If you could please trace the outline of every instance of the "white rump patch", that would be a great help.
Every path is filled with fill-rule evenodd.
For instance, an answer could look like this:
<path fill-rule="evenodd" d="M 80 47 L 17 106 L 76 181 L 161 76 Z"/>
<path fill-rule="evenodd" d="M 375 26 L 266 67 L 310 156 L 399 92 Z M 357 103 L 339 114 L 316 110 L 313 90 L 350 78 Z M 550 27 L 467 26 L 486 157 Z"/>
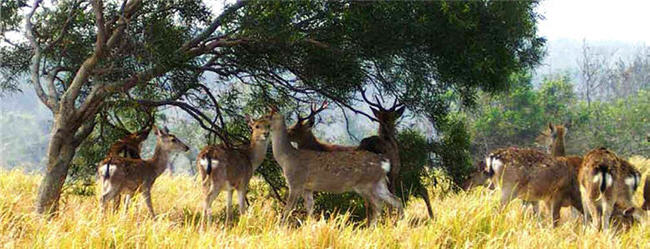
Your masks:
<path fill-rule="evenodd" d="M 489 156 L 485 158 L 486 168 L 485 166 L 484 171 L 489 172 L 491 168 L 491 158 L 492 160 L 491 156 Z"/>
<path fill-rule="evenodd" d="M 103 178 L 105 175 L 106 171 L 106 167 L 108 167 L 109 173 L 109 179 L 111 175 L 112 176 L 113 176 L 117 168 L 117 165 L 113 164 L 105 164 L 101 166 L 98 171 L 99 171 L 99 175 Z"/>
<path fill-rule="evenodd" d="M 492 162 L 492 165 L 490 166 L 495 173 L 500 171 L 503 165 L 504 165 L 502 161 L 499 159 L 494 159 L 490 162 Z"/>
<path fill-rule="evenodd" d="M 602 180 L 602 174 L 600 172 L 594 176 L 592 181 L 593 183 L 597 183 L 599 186 Z"/>
<path fill-rule="evenodd" d="M 381 168 L 387 173 L 389 172 L 391 168 L 390 161 L 387 159 L 385 159 L 385 160 L 381 162 Z"/>
<path fill-rule="evenodd" d="M 295 149 L 299 149 L 298 143 L 296 142 L 290 142 L 290 143 Z"/>
<path fill-rule="evenodd" d="M 626 178 L 625 179 L 625 184 L 633 191 L 635 190 L 638 182 L 637 178 L 638 179 L 636 175 L 632 176 L 630 176 Z"/>
<path fill-rule="evenodd" d="M 203 159 L 200 159 L 199 163 L 202 167 L 204 169 L 207 171 L 208 164 L 208 160 L 205 158 L 201 158 Z M 212 161 L 212 166 L 211 164 L 212 169 L 217 168 L 219 161 L 214 159 Z"/>

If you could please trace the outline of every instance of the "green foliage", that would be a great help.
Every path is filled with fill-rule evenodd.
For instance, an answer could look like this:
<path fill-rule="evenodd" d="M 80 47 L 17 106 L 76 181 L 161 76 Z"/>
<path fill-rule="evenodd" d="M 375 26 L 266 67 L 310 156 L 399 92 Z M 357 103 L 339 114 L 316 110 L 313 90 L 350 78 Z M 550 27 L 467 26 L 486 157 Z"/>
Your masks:
<path fill-rule="evenodd" d="M 567 76 L 561 75 L 545 79 L 537 90 L 532 87 L 529 76 L 513 76 L 513 86 L 509 92 L 492 96 L 481 94 L 480 103 L 477 109 L 467 112 L 471 122 L 469 129 L 472 136 L 472 154 L 475 159 L 480 159 L 493 149 L 508 146 L 516 146 L 527 147 L 535 146 L 535 139 L 549 122 L 569 126 L 565 141 L 567 154 L 581 155 L 594 147 L 603 146 L 610 148 L 618 153 L 626 156 L 647 153 L 648 149 L 647 132 L 649 128 L 647 120 L 650 113 L 648 90 L 641 90 L 630 96 L 609 101 L 602 100 L 592 101 L 590 105 L 584 100 L 577 99 L 573 84 Z"/>
<path fill-rule="evenodd" d="M 400 157 L 400 161 L 401 165 L 400 172 L 401 185 L 397 185 L 397 195 L 401 198 L 403 202 L 407 202 L 411 196 L 417 196 L 422 197 L 419 191 L 427 191 L 424 185 L 425 178 L 429 177 L 427 167 L 431 167 L 431 161 L 432 143 L 418 131 L 411 129 L 400 130 L 397 135 Z"/>
<path fill-rule="evenodd" d="M 470 133 L 472 136 L 472 152 L 480 158 L 489 151 L 496 148 L 514 145 L 531 145 L 536 137 L 544 126 L 548 121 L 545 115 L 562 104 L 555 102 L 546 102 L 547 98 L 554 98 L 550 95 L 543 98 L 534 90 L 530 81 L 531 77 L 529 74 L 515 74 L 510 77 L 511 87 L 508 93 L 499 94 L 492 96 L 485 93 L 481 94 L 477 111 L 469 112 L 470 122 Z M 553 103 L 553 105 L 544 106 L 540 106 L 540 102 L 547 103 Z M 547 94 L 554 93 L 552 90 L 546 90 Z M 551 87 L 547 87 L 547 89 L 554 89 Z"/>
<path fill-rule="evenodd" d="M 453 182 L 455 186 L 460 186 L 460 185 L 470 171 L 471 167 L 470 155 L 469 151 L 470 147 L 470 135 L 466 123 L 466 119 L 462 115 L 459 114 L 455 115 L 450 115 L 448 119 L 442 126 L 442 135 L 439 141 L 433 144 L 433 150 L 435 154 L 433 165 L 440 167 L 444 170 L 449 178 Z"/>

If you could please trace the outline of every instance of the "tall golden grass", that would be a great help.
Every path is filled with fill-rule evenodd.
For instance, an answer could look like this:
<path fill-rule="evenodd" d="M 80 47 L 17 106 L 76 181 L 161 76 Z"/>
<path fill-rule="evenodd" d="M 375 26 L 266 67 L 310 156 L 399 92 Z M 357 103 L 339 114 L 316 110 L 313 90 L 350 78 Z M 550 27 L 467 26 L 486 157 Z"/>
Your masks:
<path fill-rule="evenodd" d="M 553 229 L 547 216 L 540 217 L 527 210 L 517 200 L 499 212 L 498 195 L 486 189 L 441 196 L 432 189 L 432 202 L 435 218 L 429 221 L 422 201 L 416 199 L 407 206 L 405 218 L 395 223 L 388 221 L 370 228 L 351 222 L 344 213 L 329 219 L 311 219 L 301 222 L 296 226 L 279 225 L 278 213 L 282 208 L 270 199 L 255 193 L 263 192 L 264 185 L 260 181 L 253 182 L 253 193 L 249 197 L 251 204 L 248 213 L 236 219 L 232 225 L 224 226 L 224 193 L 213 206 L 217 218 L 213 223 L 204 225 L 200 217 L 202 196 L 197 179 L 192 177 L 176 176 L 162 176 L 155 185 L 152 196 L 154 207 L 159 215 L 156 219 L 150 218 L 140 197 L 136 197 L 130 210 L 104 214 L 99 211 L 97 198 L 80 196 L 67 192 L 62 196 L 59 214 L 50 220 L 33 213 L 33 203 L 41 176 L 25 174 L 19 171 L 0 171 L 0 247 L 5 248 L 650 248 L 650 216 L 646 215 L 642 223 L 625 232 L 601 232 L 583 226 L 580 218 L 572 218 L 568 211 L 564 209 L 562 224 L 557 228 Z M 644 179 L 650 172 L 650 160 L 635 156 L 630 161 L 644 172 Z M 642 203 L 640 190 L 634 198 L 637 204 Z"/>

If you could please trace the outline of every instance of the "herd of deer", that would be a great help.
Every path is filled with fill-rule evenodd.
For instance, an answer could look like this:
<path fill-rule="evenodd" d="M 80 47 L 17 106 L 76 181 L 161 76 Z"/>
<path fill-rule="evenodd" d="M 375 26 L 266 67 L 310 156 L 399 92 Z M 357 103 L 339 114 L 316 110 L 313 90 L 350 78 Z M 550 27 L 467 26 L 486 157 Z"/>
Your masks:
<path fill-rule="evenodd" d="M 650 210 L 650 178 L 646 179 L 643 195 L 645 201 L 640 209 L 633 204 L 632 197 L 641 183 L 641 174 L 634 166 L 608 149 L 602 147 L 591 150 L 583 157 L 566 155 L 564 140 L 566 129 L 563 125 L 554 125 L 549 123 L 548 129 L 539 136 L 536 142 L 547 147 L 547 152 L 531 149 L 513 148 L 515 147 L 498 149 L 489 154 L 484 161 L 480 161 L 463 186 L 464 190 L 483 185 L 492 188 L 496 185 L 501 188 L 501 205 L 505 207 L 513 198 L 520 198 L 526 203 L 532 204 L 537 212 L 537 202 L 542 200 L 551 214 L 553 226 L 558 225 L 561 207 L 571 207 L 583 214 L 585 225 L 591 221 L 595 228 L 607 229 L 612 221 L 625 228 L 640 220 L 643 210 Z"/>
<path fill-rule="evenodd" d="M 325 101 L 320 107 L 312 106 L 310 114 L 306 117 L 298 116 L 297 123 L 287 129 L 284 116 L 274 109 L 257 120 L 246 118 L 252 131 L 249 145 L 229 146 L 222 144 L 206 146 L 197 156 L 197 167 L 200 172 L 204 195 L 203 210 L 204 217 L 211 217 L 211 204 L 223 189 L 227 192 L 226 223 L 232 215 L 232 193 L 237 190 L 240 214 L 246 211 L 246 195 L 249 182 L 254 172 L 264 161 L 269 143 L 272 143 L 273 156 L 281 168 L 289 189 L 283 219 L 291 213 L 301 196 L 309 217 L 313 214 L 313 191 L 334 193 L 357 192 L 366 202 L 367 207 L 371 208 L 370 223 L 375 223 L 386 203 L 403 215 L 402 203 L 393 194 L 399 181 L 400 160 L 395 133 L 395 124 L 404 111 L 404 106 L 395 102 L 389 109 L 367 100 L 379 125 L 378 135 L 363 139 L 359 146 L 341 146 L 324 143 L 318 140 L 312 132 L 316 114 L 328 108 Z M 572 207 L 584 214 L 585 222 L 592 221 L 595 227 L 607 229 L 611 218 L 627 225 L 639 218 L 642 211 L 634 206 L 631 198 L 640 184 L 641 174 L 631 164 L 606 148 L 598 148 L 589 152 L 583 157 L 565 155 L 564 144 L 565 127 L 549 124 L 549 129 L 539 137 L 538 141 L 548 146 L 548 153 L 533 149 L 509 148 L 495 150 L 480 162 L 463 186 L 466 190 L 479 185 L 499 186 L 501 190 L 501 203 L 503 207 L 516 197 L 533 205 L 537 211 L 537 202 L 542 201 L 550 212 L 554 227 L 558 224 L 560 207 Z M 111 147 L 107 156 L 98 166 L 99 180 L 102 184 L 101 205 L 104 210 L 109 201 L 113 201 L 116 210 L 120 205 L 121 195 L 125 194 L 127 208 L 133 193 L 141 193 L 152 216 L 155 216 L 151 200 L 151 189 L 157 177 L 165 171 L 171 153 L 188 151 L 189 147 L 169 132 L 167 128 L 161 129 L 153 126 L 157 141 L 153 157 L 149 159 L 140 159 L 140 144 L 148 135 L 149 129 L 128 136 L 120 140 Z M 643 210 L 650 210 L 650 177 L 645 184 Z M 430 217 L 432 213 L 427 193 L 419 193 L 424 197 Z M 587 208 L 588 212 L 583 212 L 583 207 Z"/>

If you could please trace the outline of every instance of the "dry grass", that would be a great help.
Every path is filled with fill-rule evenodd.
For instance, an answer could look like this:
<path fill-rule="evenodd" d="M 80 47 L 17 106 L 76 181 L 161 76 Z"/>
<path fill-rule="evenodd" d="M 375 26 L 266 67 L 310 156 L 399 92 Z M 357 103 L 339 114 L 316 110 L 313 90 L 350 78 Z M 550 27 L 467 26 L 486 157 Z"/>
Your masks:
<path fill-rule="evenodd" d="M 154 207 L 159 214 L 157 219 L 150 219 L 141 198 L 137 197 L 131 210 L 103 216 L 98 210 L 97 198 L 66 194 L 62 197 L 61 214 L 51 219 L 45 219 L 33 213 L 33 204 L 40 176 L 28 175 L 18 171 L 0 171 L 0 247 L 9 248 L 256 248 L 650 248 L 650 216 L 644 217 L 644 222 L 625 232 L 599 232 L 583 226 L 581 220 L 570 216 L 565 210 L 560 228 L 552 229 L 547 217 L 539 217 L 524 209 L 517 200 L 503 211 L 499 211 L 497 194 L 485 189 L 437 197 L 432 202 L 435 219 L 427 220 L 424 206 L 421 200 L 415 200 L 408 205 L 405 218 L 394 225 L 389 221 L 372 228 L 352 224 L 343 213 L 334 219 L 311 219 L 293 227 L 278 225 L 279 207 L 271 200 L 258 195 L 249 195 L 252 205 L 247 214 L 238 218 L 233 226 L 223 226 L 224 212 L 222 194 L 213 208 L 217 217 L 214 223 L 202 226 L 200 214 L 202 198 L 196 178 L 162 176 L 155 185 L 153 195 Z M 650 171 L 650 160 L 639 157 L 630 160 L 647 176 Z M 253 192 L 260 193 L 264 185 L 256 181 Z M 635 197 L 636 204 L 642 203 L 640 190 Z"/>

